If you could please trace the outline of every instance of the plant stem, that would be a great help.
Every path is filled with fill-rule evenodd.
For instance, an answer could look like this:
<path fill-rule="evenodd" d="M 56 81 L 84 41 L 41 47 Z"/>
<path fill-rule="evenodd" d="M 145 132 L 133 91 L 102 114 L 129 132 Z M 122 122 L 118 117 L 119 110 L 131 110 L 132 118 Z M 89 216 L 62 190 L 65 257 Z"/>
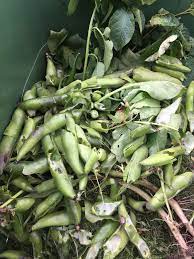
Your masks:
<path fill-rule="evenodd" d="M 170 205 L 177 215 L 182 222 L 185 226 L 190 234 L 194 237 L 194 228 L 185 215 L 182 209 L 176 200 L 172 198 L 168 201 Z M 157 192 L 158 188 L 154 185 L 145 179 L 141 181 L 138 181 L 138 184 L 154 192 Z"/>
<path fill-rule="evenodd" d="M 181 248 L 184 255 L 185 255 L 185 252 L 189 249 L 178 228 L 177 227 L 173 222 L 169 221 L 168 216 L 168 215 L 163 209 L 159 209 L 158 212 L 161 218 L 166 222 L 170 229 L 174 237 L 177 241 Z M 148 201 L 152 198 L 149 195 L 137 187 L 132 185 L 128 185 L 127 188 L 134 192 L 143 198 L 147 201 Z"/>
<path fill-rule="evenodd" d="M 161 186 L 163 193 L 165 201 L 166 207 L 167 207 L 170 219 L 173 223 L 174 220 L 173 219 L 172 212 L 169 205 L 168 199 L 166 195 L 165 187 L 164 182 L 163 172 L 161 169 L 161 175 L 158 171 L 158 175 L 160 179 Z"/>
<path fill-rule="evenodd" d="M 93 23 L 95 15 L 97 8 L 97 6 L 95 6 L 95 7 L 92 14 L 89 25 L 87 39 L 86 45 L 85 58 L 84 64 L 83 75 L 83 80 L 85 80 L 87 66 L 88 62 L 89 50 L 90 41 L 92 30 Z"/>
<path fill-rule="evenodd" d="M 4 203 L 0 206 L 0 208 L 3 208 L 7 206 L 14 200 L 21 195 L 21 194 L 25 191 L 21 190 L 18 192 Z"/>

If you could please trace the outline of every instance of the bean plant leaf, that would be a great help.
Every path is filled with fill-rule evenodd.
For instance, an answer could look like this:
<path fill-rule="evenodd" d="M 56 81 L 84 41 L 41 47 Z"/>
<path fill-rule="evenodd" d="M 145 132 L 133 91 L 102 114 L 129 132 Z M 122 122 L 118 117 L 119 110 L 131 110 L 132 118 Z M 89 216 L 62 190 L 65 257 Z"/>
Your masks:
<path fill-rule="evenodd" d="M 99 61 L 96 65 L 96 66 L 93 72 L 92 76 L 101 77 L 103 77 L 105 72 L 105 67 L 104 63 L 100 62 Z"/>
<path fill-rule="evenodd" d="M 75 12 L 79 3 L 79 0 L 69 0 L 68 7 L 67 15 L 68 14 L 69 15 L 73 15 Z"/>
<path fill-rule="evenodd" d="M 182 140 L 183 146 L 184 146 L 186 151 L 185 152 L 186 155 L 189 155 L 194 149 L 194 136 L 191 132 L 187 132 L 185 136 Z"/>
<path fill-rule="evenodd" d="M 109 21 L 109 26 L 111 30 L 110 37 L 113 42 L 115 50 L 119 51 L 120 50 L 127 44 L 128 44 L 132 37 L 134 33 L 135 29 L 135 21 L 133 13 L 122 8 L 117 10 L 116 10 L 111 17 Z"/>
<path fill-rule="evenodd" d="M 139 9 L 135 7 L 133 8 L 132 9 L 133 13 L 135 17 L 135 21 L 137 22 L 139 27 L 140 33 L 142 33 L 145 26 L 145 17 L 143 12 Z"/>
<path fill-rule="evenodd" d="M 161 56 L 165 54 L 166 51 L 170 48 L 171 44 L 172 43 L 177 40 L 178 36 L 176 35 L 172 35 L 170 36 L 165 40 L 164 40 L 160 46 L 158 51 L 146 59 L 147 62 L 152 62 L 156 60 L 161 57 Z"/>
<path fill-rule="evenodd" d="M 103 202 L 97 202 L 92 208 L 92 212 L 97 216 L 110 216 L 114 214 L 118 207 L 121 203 L 121 201 L 115 202 L 107 202 L 101 201 Z"/>
<path fill-rule="evenodd" d="M 171 120 L 171 116 L 176 113 L 181 103 L 182 99 L 180 96 L 179 98 L 178 98 L 170 105 L 162 109 L 160 113 L 159 114 L 156 119 L 156 123 L 163 124 L 169 124 Z"/>
<path fill-rule="evenodd" d="M 167 141 L 167 130 L 163 128 L 164 129 L 161 129 L 157 132 L 150 134 L 148 138 L 148 142 L 147 144 L 149 148 L 149 151 L 150 155 L 154 154 L 161 150 L 165 149 L 165 148 Z"/>
<path fill-rule="evenodd" d="M 62 30 L 58 32 L 54 31 L 51 30 L 50 33 L 47 43 L 49 49 L 52 54 L 55 54 L 57 49 L 64 41 L 67 37 L 68 35 L 68 31 L 66 29 L 62 29 Z"/>
<path fill-rule="evenodd" d="M 161 9 L 158 14 L 154 15 L 151 19 L 150 22 L 151 26 L 155 26 L 172 27 L 177 27 L 180 23 L 178 19 L 176 18 L 174 14 L 170 13 L 164 9 Z"/>
<path fill-rule="evenodd" d="M 111 148 L 111 152 L 115 155 L 118 162 L 124 162 L 125 160 L 123 154 L 123 150 L 126 145 L 130 143 L 131 140 L 129 132 L 127 132 L 123 134 L 122 135 L 119 139 L 114 142 Z"/>
<path fill-rule="evenodd" d="M 169 100 L 175 97 L 180 93 L 183 88 L 181 85 L 178 85 L 174 83 L 166 81 L 154 81 L 152 82 L 147 82 L 143 83 L 140 87 L 140 90 L 143 91 L 147 92 L 151 97 L 157 100 Z"/>

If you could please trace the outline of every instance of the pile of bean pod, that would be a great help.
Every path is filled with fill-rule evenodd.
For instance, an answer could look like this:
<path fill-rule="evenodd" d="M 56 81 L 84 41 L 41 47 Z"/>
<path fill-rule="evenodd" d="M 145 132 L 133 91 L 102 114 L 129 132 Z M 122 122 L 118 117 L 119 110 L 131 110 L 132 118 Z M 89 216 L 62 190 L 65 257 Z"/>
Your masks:
<path fill-rule="evenodd" d="M 173 210 L 183 222 L 190 235 L 194 236 L 194 229 L 185 216 L 177 202 L 173 198 L 192 183 L 193 173 L 182 169 L 182 159 L 184 155 L 188 155 L 192 150 L 190 141 L 193 129 L 192 116 L 194 109 L 194 81 L 187 88 L 181 84 L 190 69 L 182 64 L 180 60 L 165 55 L 158 59 L 152 70 L 145 67 L 138 67 L 131 71 L 124 73 L 117 72 L 103 77 L 93 77 L 83 81 L 78 79 L 59 89 L 60 76 L 51 57 L 47 55 L 46 81 L 41 81 L 33 85 L 31 89 L 26 91 L 21 101 L 15 110 L 2 138 L 0 146 L 0 160 L 1 184 L 8 189 L 1 193 L 1 227 L 8 231 L 10 239 L 15 238 L 21 244 L 29 246 L 32 252 L 33 258 L 48 258 L 44 243 L 48 243 L 54 248 L 56 255 L 59 251 L 63 258 L 72 258 L 69 254 L 70 244 L 75 240 L 85 247 L 83 258 L 96 258 L 103 250 L 103 259 L 114 258 L 130 243 L 135 246 L 142 258 L 151 258 L 151 252 L 148 246 L 136 228 L 135 212 L 156 211 L 168 225 L 172 233 L 183 251 L 187 251 L 188 247 L 172 217 Z M 3 252 L 1 256 L 8 259 L 13 253 L 18 259 L 25 251 L 8 251 Z M 85 220 L 93 225 L 93 232 L 82 227 Z"/>

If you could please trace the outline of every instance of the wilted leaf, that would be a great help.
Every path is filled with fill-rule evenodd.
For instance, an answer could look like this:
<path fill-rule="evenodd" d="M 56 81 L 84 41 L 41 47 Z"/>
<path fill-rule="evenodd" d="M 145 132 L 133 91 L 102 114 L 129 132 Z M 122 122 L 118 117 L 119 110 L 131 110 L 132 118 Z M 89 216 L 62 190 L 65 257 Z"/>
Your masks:
<path fill-rule="evenodd" d="M 128 48 L 126 51 L 122 52 L 122 54 L 120 58 L 120 62 L 121 61 L 123 65 L 127 67 L 127 69 L 134 68 L 142 64 L 142 61 L 140 55 L 139 55 L 136 53 L 135 53 Z"/>
<path fill-rule="evenodd" d="M 155 15 L 151 18 L 150 23 L 152 26 L 156 26 L 159 25 L 157 26 L 170 27 L 177 27 L 179 25 L 179 21 L 175 16 L 174 14 L 170 13 L 167 11 L 163 9 L 161 9 L 159 13 Z"/>
<path fill-rule="evenodd" d="M 78 239 L 80 244 L 82 245 L 86 245 L 86 246 L 91 244 L 91 237 L 93 236 L 91 232 L 87 231 L 88 230 L 81 229 L 81 230 L 74 232 L 72 236 L 77 239 Z"/>
<path fill-rule="evenodd" d="M 138 23 L 139 27 L 140 33 L 142 33 L 145 25 L 145 17 L 143 12 L 139 9 L 135 7 L 133 7 L 132 10 L 135 17 L 135 21 Z"/>
<path fill-rule="evenodd" d="M 110 216 L 114 214 L 114 213 L 117 209 L 121 202 L 122 201 L 116 202 L 102 202 L 104 201 L 95 203 L 93 207 L 92 206 L 92 211 L 95 215 L 100 216 Z"/>
<path fill-rule="evenodd" d="M 175 97 L 180 93 L 183 88 L 181 85 L 178 85 L 174 83 L 166 81 L 150 81 L 152 82 L 147 82 L 143 83 L 140 87 L 140 90 L 143 91 L 147 92 L 151 97 L 157 100 L 169 100 Z"/>
<path fill-rule="evenodd" d="M 56 54 L 55 53 L 57 49 L 62 43 L 66 38 L 68 34 L 68 31 L 65 29 L 60 30 L 62 31 L 56 32 L 51 30 L 50 33 L 47 43 L 49 49 L 52 54 Z"/>
<path fill-rule="evenodd" d="M 179 37 L 176 35 L 172 35 L 170 36 L 163 42 L 162 43 L 160 46 L 158 51 L 146 59 L 147 62 L 152 62 L 156 60 L 162 56 L 169 48 L 171 43 L 172 43 Z"/>
<path fill-rule="evenodd" d="M 185 136 L 182 140 L 183 146 L 184 146 L 186 151 L 185 154 L 188 155 L 194 150 L 194 135 L 189 132 L 187 132 Z"/>
<path fill-rule="evenodd" d="M 114 47 L 117 51 L 121 49 L 127 44 L 128 44 L 132 37 L 134 33 L 135 29 L 135 22 L 133 14 L 131 11 L 128 11 L 124 9 L 119 9 L 114 12 L 109 21 L 109 26 L 111 30 L 110 39 L 113 41 Z"/>
<path fill-rule="evenodd" d="M 165 108 L 163 108 L 159 114 L 156 119 L 156 123 L 163 124 L 169 124 L 171 120 L 171 116 L 176 113 L 181 103 L 182 98 L 178 97 L 180 98 L 177 99 L 170 105 Z"/>
<path fill-rule="evenodd" d="M 114 218 L 110 216 L 104 217 L 97 216 L 93 214 L 92 209 L 92 204 L 90 202 L 86 201 L 85 202 L 85 217 L 88 221 L 92 223 L 97 223 L 95 222 L 101 221 L 105 219 L 110 219 L 114 220 Z"/>
<path fill-rule="evenodd" d="M 167 130 L 165 129 L 160 129 L 158 132 L 150 134 L 148 138 L 148 143 L 149 151 L 150 155 L 157 153 L 157 152 L 162 150 L 166 148 L 165 147 L 167 142 Z"/>

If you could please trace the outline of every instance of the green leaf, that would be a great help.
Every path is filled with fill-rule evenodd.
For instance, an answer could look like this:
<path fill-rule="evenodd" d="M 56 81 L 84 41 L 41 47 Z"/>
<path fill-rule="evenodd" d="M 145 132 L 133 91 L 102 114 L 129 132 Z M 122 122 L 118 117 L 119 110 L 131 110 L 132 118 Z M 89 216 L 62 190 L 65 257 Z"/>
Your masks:
<path fill-rule="evenodd" d="M 109 68 L 113 57 L 113 42 L 109 40 L 105 40 L 104 43 L 104 56 L 103 60 L 104 59 L 105 70 L 106 72 Z"/>
<path fill-rule="evenodd" d="M 122 134 L 120 138 L 114 142 L 111 148 L 111 152 L 115 155 L 118 162 L 124 162 L 125 160 L 123 154 L 123 150 L 125 146 L 131 142 L 131 140 L 129 132 L 125 132 L 127 133 Z"/>
<path fill-rule="evenodd" d="M 156 119 L 156 123 L 161 124 L 165 124 L 169 125 L 169 124 L 171 121 L 171 116 L 175 114 L 177 111 L 181 103 L 182 99 L 183 98 L 179 98 L 177 99 L 170 105 L 162 109 L 160 113 L 159 114 Z"/>
<path fill-rule="evenodd" d="M 135 68 L 135 67 L 139 66 L 143 63 L 141 57 L 136 53 L 135 53 L 128 48 L 126 51 L 124 51 L 120 57 L 120 60 L 125 67 L 127 67 L 127 69 Z"/>
<path fill-rule="evenodd" d="M 164 9 L 161 9 L 158 14 L 154 15 L 151 19 L 150 22 L 151 26 L 155 26 L 172 27 L 176 27 L 180 24 L 178 19 L 176 18 L 174 14 L 170 13 Z"/>
<path fill-rule="evenodd" d="M 149 151 L 150 155 L 154 154 L 164 149 L 165 149 L 165 148 L 167 141 L 167 130 L 163 128 L 164 129 L 159 129 L 161 130 L 155 133 L 153 133 L 149 135 L 147 144 L 149 148 Z"/>
<path fill-rule="evenodd" d="M 57 49 L 64 41 L 67 38 L 68 32 L 66 29 L 62 29 L 62 30 L 58 32 L 54 31 L 52 31 L 51 29 L 50 34 L 48 38 L 47 44 L 49 49 L 52 54 L 55 54 Z"/>
<path fill-rule="evenodd" d="M 140 116 L 140 120 L 145 120 L 150 118 L 154 116 L 154 117 L 157 116 L 160 111 L 160 108 L 158 107 L 146 107 L 142 108 L 137 110 L 139 110 L 138 112 Z"/>
<path fill-rule="evenodd" d="M 114 12 L 109 21 L 109 26 L 111 30 L 111 32 L 110 37 L 113 42 L 114 46 L 114 48 L 118 51 L 123 48 L 126 44 L 128 44 L 132 37 L 134 33 L 135 29 L 135 22 L 133 14 L 131 11 L 128 11 L 124 9 L 119 9 Z"/>
<path fill-rule="evenodd" d="M 139 9 L 135 7 L 133 7 L 132 10 L 135 17 L 135 21 L 137 22 L 139 27 L 140 33 L 142 33 L 145 26 L 145 17 L 143 12 Z"/>
<path fill-rule="evenodd" d="M 104 63 L 100 62 L 99 61 L 96 65 L 96 66 L 93 72 L 92 76 L 101 77 L 103 77 L 105 72 L 105 67 Z"/>
<path fill-rule="evenodd" d="M 140 90 L 143 91 L 147 92 L 151 97 L 157 100 L 169 100 L 175 97 L 180 94 L 180 93 L 183 88 L 181 85 L 178 85 L 174 83 L 166 81 L 155 81 L 151 82 L 146 82 L 142 85 L 140 86 Z"/>
<path fill-rule="evenodd" d="M 68 9 L 67 14 L 70 15 L 74 14 L 75 10 L 76 11 L 79 1 L 80 0 L 69 0 Z"/>

